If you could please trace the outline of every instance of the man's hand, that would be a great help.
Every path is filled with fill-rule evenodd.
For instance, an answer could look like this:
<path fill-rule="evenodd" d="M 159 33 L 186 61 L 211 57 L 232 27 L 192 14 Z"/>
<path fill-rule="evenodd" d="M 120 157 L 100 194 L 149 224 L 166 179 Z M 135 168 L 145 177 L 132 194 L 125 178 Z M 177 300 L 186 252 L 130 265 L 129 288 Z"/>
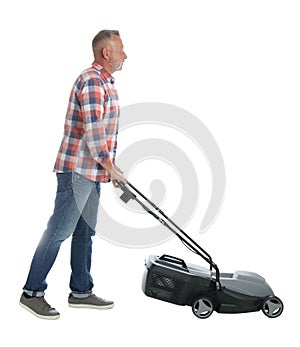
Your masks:
<path fill-rule="evenodd" d="M 118 180 L 124 184 L 125 184 L 126 186 L 127 182 L 123 175 L 123 171 L 118 167 L 116 166 L 115 165 L 110 173 L 111 175 L 112 184 L 113 182 L 114 187 L 118 188 L 119 186 L 116 181 L 117 180 Z"/>
<path fill-rule="evenodd" d="M 125 184 L 126 186 L 127 182 L 123 175 L 123 171 L 121 169 L 114 165 L 109 161 L 110 162 L 100 162 L 101 166 L 110 173 L 111 179 L 114 186 L 115 187 L 119 187 L 117 183 L 116 184 L 116 180 L 118 180 L 124 184 Z"/>

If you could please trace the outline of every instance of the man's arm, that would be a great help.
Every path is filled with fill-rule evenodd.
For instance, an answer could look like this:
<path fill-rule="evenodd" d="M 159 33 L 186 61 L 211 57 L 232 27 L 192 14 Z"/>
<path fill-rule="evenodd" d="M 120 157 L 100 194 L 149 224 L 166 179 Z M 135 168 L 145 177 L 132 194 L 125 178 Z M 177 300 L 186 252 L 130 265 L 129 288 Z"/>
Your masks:
<path fill-rule="evenodd" d="M 83 88 L 80 95 L 81 108 L 84 118 L 85 138 L 91 154 L 95 161 L 97 161 L 104 169 L 108 171 L 114 184 L 117 188 L 118 185 L 114 183 L 115 180 L 119 180 L 125 184 L 127 183 L 122 174 L 122 171 L 115 166 L 112 162 L 109 153 L 106 140 L 105 128 L 102 122 L 102 118 L 104 98 L 104 92 L 101 87 L 99 79 L 90 79 Z"/>

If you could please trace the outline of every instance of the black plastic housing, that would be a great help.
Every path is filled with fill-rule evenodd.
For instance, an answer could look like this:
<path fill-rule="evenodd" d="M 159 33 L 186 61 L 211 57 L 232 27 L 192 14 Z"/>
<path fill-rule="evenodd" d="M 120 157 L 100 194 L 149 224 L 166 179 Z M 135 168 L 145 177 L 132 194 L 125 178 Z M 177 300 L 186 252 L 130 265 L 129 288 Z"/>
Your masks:
<path fill-rule="evenodd" d="M 216 282 L 205 273 L 204 272 L 202 277 L 200 273 L 196 275 L 191 273 L 188 266 L 181 265 L 171 260 L 173 257 L 164 255 L 160 257 L 150 255 L 145 263 L 146 269 L 143 277 L 142 286 L 142 290 L 147 296 L 179 305 L 187 305 L 191 306 L 194 300 L 201 294 L 209 295 L 213 295 L 216 289 Z"/>

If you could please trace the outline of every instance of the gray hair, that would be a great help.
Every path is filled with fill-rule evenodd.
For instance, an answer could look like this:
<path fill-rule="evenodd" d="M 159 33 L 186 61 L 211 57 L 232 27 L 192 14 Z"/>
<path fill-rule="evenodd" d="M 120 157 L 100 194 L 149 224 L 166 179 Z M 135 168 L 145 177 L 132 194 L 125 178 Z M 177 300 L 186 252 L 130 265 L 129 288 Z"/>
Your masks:
<path fill-rule="evenodd" d="M 111 39 L 113 35 L 121 36 L 118 30 L 103 30 L 99 32 L 98 33 L 95 37 L 94 37 L 92 41 L 92 47 L 94 52 L 95 50 L 95 49 L 98 43 L 103 40 L 107 39 Z"/>

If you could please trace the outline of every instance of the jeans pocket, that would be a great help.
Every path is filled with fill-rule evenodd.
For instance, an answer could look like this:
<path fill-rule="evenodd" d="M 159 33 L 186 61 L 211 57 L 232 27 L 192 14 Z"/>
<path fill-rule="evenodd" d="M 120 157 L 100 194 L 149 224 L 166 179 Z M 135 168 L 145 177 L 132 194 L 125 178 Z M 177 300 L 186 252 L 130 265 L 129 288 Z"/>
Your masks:
<path fill-rule="evenodd" d="M 81 175 L 75 172 L 73 172 L 72 175 L 72 183 L 76 183 L 74 184 L 82 182 L 84 179 L 85 178 Z"/>

